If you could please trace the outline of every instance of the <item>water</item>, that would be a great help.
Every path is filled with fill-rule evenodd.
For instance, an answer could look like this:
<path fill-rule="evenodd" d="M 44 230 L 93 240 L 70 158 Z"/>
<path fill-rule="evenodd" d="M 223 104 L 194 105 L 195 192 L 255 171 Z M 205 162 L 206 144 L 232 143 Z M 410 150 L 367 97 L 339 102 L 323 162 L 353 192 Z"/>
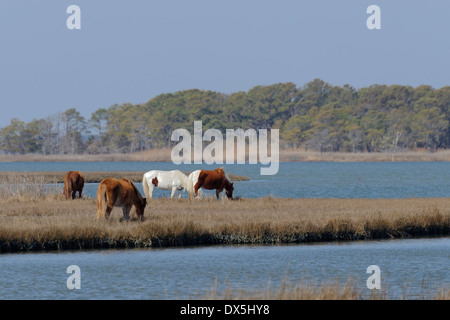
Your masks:
<path fill-rule="evenodd" d="M 251 181 L 241 181 L 235 182 L 235 195 L 248 198 L 255 198 L 267 196 L 290 198 L 377 198 L 450 197 L 450 162 L 401 162 L 389 163 L 385 162 L 363 163 L 313 163 L 293 162 L 289 163 L 280 163 L 279 172 L 272 176 L 260 176 L 260 165 L 223 165 L 226 171 L 233 174 L 247 176 Z M 222 165 L 175 165 L 169 162 L 15 162 L 13 163 L 0 163 L 0 171 L 67 171 L 71 170 L 90 171 L 138 171 L 145 172 L 153 169 L 168 170 L 178 169 L 187 172 L 199 169 L 213 169 Z M 97 183 L 85 185 L 85 195 L 95 197 Z M 156 198 L 170 196 L 170 192 L 156 189 L 153 194 Z M 207 196 L 215 193 L 206 191 Z M 138 187 L 142 190 L 142 186 L 138 183 Z M 185 192 L 183 197 L 187 197 Z"/>
<path fill-rule="evenodd" d="M 187 248 L 112 250 L 81 252 L 0 254 L 0 299 L 188 299 L 205 297 L 211 290 L 220 295 L 227 288 L 255 290 L 259 291 L 269 288 L 275 288 L 283 282 L 297 283 L 306 282 L 314 284 L 333 282 L 346 283 L 348 279 L 352 280 L 361 291 L 363 297 L 370 297 L 371 290 L 367 289 L 366 282 L 370 274 L 366 273 L 368 265 L 379 265 L 381 272 L 381 287 L 390 298 L 419 298 L 421 294 L 426 296 L 438 288 L 450 286 L 449 258 L 450 238 L 398 240 L 304 245 L 268 246 L 220 246 Z M 81 271 L 81 289 L 68 290 L 66 283 L 69 275 L 66 271 L 69 265 L 78 265 Z"/>

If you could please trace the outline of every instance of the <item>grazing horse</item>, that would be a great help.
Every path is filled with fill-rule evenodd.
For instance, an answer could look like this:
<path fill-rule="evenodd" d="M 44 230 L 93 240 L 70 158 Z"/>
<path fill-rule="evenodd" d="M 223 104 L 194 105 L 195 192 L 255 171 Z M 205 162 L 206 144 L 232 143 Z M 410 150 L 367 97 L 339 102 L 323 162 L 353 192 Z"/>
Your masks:
<path fill-rule="evenodd" d="M 189 179 L 191 180 L 194 187 L 194 196 L 198 196 L 199 188 L 210 190 L 216 189 L 216 196 L 219 200 L 219 193 L 225 189 L 228 199 L 233 199 L 233 189 L 234 191 L 233 183 L 231 183 L 226 176 L 225 172 L 222 167 L 211 171 L 207 170 L 197 170 L 193 172 L 189 175 Z"/>
<path fill-rule="evenodd" d="M 64 181 L 64 189 L 63 193 L 65 197 L 68 201 L 70 199 L 75 199 L 76 195 L 77 191 L 80 199 L 82 196 L 82 192 L 84 185 L 84 179 L 80 172 L 78 171 L 70 171 L 65 174 Z"/>
<path fill-rule="evenodd" d="M 143 180 L 142 182 L 145 195 L 148 199 L 152 198 L 152 195 L 154 187 L 157 187 L 164 190 L 172 190 L 171 194 L 171 198 L 173 198 L 176 192 L 179 191 L 179 198 L 181 198 L 181 191 L 185 188 L 188 192 L 190 202 L 193 198 L 193 185 L 191 180 L 185 174 L 178 170 L 169 171 L 154 170 L 147 172 L 143 175 Z"/>
<path fill-rule="evenodd" d="M 144 199 L 134 183 L 128 179 L 124 178 L 120 180 L 113 178 L 105 178 L 99 185 L 97 191 L 97 219 L 102 218 L 109 218 L 112 210 L 114 206 L 118 206 L 122 207 L 124 221 L 129 219 L 129 213 L 133 204 L 135 207 L 135 212 L 138 219 L 143 220 L 144 211 L 147 203 L 145 197 Z"/>

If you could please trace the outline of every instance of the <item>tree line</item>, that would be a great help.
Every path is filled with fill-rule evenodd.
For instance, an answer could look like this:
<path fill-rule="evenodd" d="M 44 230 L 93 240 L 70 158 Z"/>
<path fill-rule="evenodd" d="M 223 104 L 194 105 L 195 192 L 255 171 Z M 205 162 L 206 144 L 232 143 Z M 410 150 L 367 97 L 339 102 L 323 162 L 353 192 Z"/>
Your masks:
<path fill-rule="evenodd" d="M 327 152 L 388 152 L 421 148 L 433 151 L 450 148 L 450 85 L 436 90 L 427 84 L 416 87 L 397 85 L 373 85 L 357 90 L 349 85 L 335 86 L 316 78 L 302 87 L 290 82 L 263 86 L 256 86 L 246 92 L 224 93 L 194 89 L 159 95 L 142 104 L 123 104 L 95 110 L 89 118 L 85 118 L 74 108 L 40 119 L 35 119 L 27 123 L 16 118 L 8 125 L 0 130 L 0 146 L 2 154 L 84 154 L 127 153 L 174 146 L 175 142 L 170 141 L 172 131 L 179 128 L 188 129 L 192 134 L 194 121 L 202 121 L 204 130 L 211 128 L 218 129 L 225 133 L 225 129 L 280 129 L 280 146 Z"/>

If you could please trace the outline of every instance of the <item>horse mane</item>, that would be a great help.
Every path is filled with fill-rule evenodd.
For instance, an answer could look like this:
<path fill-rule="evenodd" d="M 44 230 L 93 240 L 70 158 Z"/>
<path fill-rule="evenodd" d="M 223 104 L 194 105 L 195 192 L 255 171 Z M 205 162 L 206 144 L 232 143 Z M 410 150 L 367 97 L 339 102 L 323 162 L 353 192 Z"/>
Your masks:
<path fill-rule="evenodd" d="M 219 172 L 221 172 L 219 171 L 223 172 L 224 176 L 225 176 L 225 180 L 230 180 L 227 173 L 224 169 L 224 167 L 219 167 L 221 168 L 214 169 Z M 227 182 L 230 183 L 230 181 Z"/>
<path fill-rule="evenodd" d="M 128 181 L 132 186 L 133 187 L 135 192 L 138 197 L 139 200 L 142 204 L 144 201 L 144 199 L 141 194 L 137 187 L 134 183 L 134 182 L 128 179 L 124 178 L 124 180 Z"/>
<path fill-rule="evenodd" d="M 225 181 L 225 185 L 224 183 L 225 188 L 228 188 L 232 186 L 232 184 L 230 180 L 226 178 Z"/>

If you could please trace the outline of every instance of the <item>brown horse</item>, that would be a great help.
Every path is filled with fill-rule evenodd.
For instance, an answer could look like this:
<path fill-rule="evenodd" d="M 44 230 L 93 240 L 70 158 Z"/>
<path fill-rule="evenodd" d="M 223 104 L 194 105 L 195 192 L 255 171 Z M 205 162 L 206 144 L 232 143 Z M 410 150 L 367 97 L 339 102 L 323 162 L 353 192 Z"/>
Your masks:
<path fill-rule="evenodd" d="M 141 194 L 134 183 L 128 179 L 124 178 L 120 180 L 113 178 L 105 178 L 99 185 L 97 191 L 97 219 L 102 218 L 109 218 L 112 210 L 114 206 L 118 206 L 122 207 L 124 221 L 129 219 L 129 213 L 133 204 L 135 207 L 135 212 L 138 219 L 143 220 L 144 211 L 146 206 L 146 198 L 143 198 Z"/>
<path fill-rule="evenodd" d="M 82 192 L 84 185 L 84 179 L 80 172 L 78 171 L 70 171 L 65 174 L 64 181 L 64 189 L 63 193 L 67 200 L 71 199 L 69 198 L 75 199 L 76 195 L 77 191 L 80 199 L 82 196 Z"/>
<path fill-rule="evenodd" d="M 189 175 L 189 180 L 190 178 L 194 187 L 194 195 L 198 197 L 198 192 L 200 188 L 211 190 L 216 190 L 216 196 L 219 200 L 219 193 L 225 189 L 228 199 L 233 199 L 233 192 L 234 188 L 232 183 L 228 180 L 222 167 L 214 170 L 197 170 L 193 172 Z"/>

